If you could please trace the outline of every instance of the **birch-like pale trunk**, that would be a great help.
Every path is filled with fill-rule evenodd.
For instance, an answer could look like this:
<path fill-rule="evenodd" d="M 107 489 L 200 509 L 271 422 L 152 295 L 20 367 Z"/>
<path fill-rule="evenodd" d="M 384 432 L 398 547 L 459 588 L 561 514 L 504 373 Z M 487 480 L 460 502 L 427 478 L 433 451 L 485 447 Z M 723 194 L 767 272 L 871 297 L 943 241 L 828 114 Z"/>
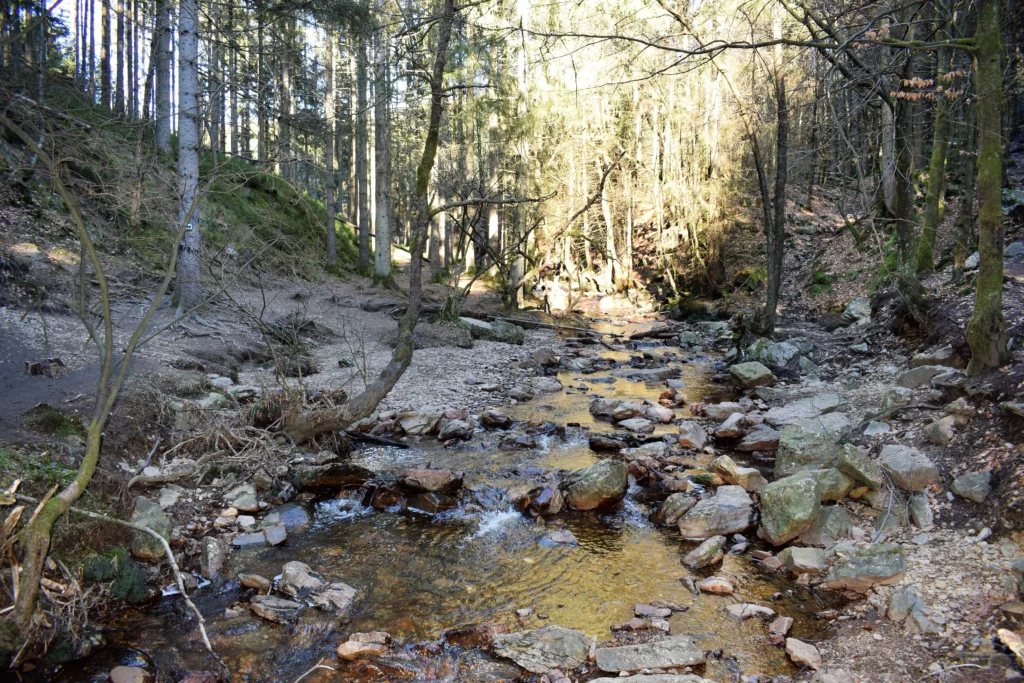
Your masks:
<path fill-rule="evenodd" d="M 199 26 L 197 0 L 180 0 L 179 8 L 178 103 L 179 118 L 178 133 L 178 218 L 181 223 L 189 221 L 180 244 L 176 267 L 175 297 L 179 316 L 195 308 L 201 303 L 203 295 L 200 280 L 200 208 L 196 200 L 198 191 L 199 171 L 198 150 L 202 116 L 199 106 L 198 37 Z"/>

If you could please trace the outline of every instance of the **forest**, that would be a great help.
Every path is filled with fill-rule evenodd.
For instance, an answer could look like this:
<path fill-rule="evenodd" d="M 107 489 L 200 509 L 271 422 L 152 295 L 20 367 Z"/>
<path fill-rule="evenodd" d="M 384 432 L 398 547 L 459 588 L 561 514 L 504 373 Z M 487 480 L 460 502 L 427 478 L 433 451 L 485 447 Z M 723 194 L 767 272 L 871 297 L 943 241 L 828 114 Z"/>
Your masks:
<path fill-rule="evenodd" d="M 1024 9 L 1004 0 L 772 0 L 565 2 L 522 0 L 8 0 L 0 17 L 0 367 L 0 666 L 15 681 L 609 681 L 620 676 L 637 683 L 936 681 L 1016 680 L 1024 676 L 1024 442 L 1024 370 L 1017 353 L 1024 317 Z"/>

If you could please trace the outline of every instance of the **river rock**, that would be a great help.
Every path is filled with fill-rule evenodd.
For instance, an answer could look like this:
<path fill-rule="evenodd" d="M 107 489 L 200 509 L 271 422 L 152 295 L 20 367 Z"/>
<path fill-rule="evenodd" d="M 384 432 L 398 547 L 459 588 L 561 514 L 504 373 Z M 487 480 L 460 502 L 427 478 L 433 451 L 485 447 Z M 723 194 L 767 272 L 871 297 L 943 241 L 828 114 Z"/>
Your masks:
<path fill-rule="evenodd" d="M 546 486 L 533 489 L 527 493 L 524 507 L 524 511 L 531 517 L 544 517 L 556 515 L 561 512 L 565 505 L 564 497 L 559 489 L 554 486 Z"/>
<path fill-rule="evenodd" d="M 404 471 L 398 476 L 398 483 L 407 490 L 413 492 L 423 492 L 452 494 L 463 487 L 464 473 L 462 472 L 418 468 Z"/>
<path fill-rule="evenodd" d="M 303 605 L 294 601 L 267 595 L 256 595 L 250 601 L 250 607 L 254 614 L 267 620 L 278 623 L 288 623 L 296 618 Z"/>
<path fill-rule="evenodd" d="M 226 493 L 224 498 L 226 505 L 234 508 L 242 512 L 255 512 L 259 510 L 259 504 L 255 486 L 251 484 L 243 484 L 238 486 Z"/>
<path fill-rule="evenodd" d="M 159 504 L 143 496 L 139 496 L 135 498 L 133 510 L 130 520 L 133 524 L 149 528 L 157 533 L 165 539 L 169 539 L 172 527 L 172 523 Z M 149 561 L 155 561 L 165 557 L 164 546 L 160 541 L 149 534 L 139 532 L 135 536 L 130 547 L 132 553 L 135 557 Z"/>
<path fill-rule="evenodd" d="M 955 494 L 977 503 L 983 503 L 991 491 L 991 472 L 986 470 L 980 471 L 967 473 L 956 478 L 953 483 L 952 490 Z"/>
<path fill-rule="evenodd" d="M 289 561 L 283 567 L 278 587 L 281 592 L 294 597 L 308 591 L 316 591 L 324 587 L 326 583 L 315 575 L 310 567 L 304 563 L 297 561 Z"/>
<path fill-rule="evenodd" d="M 726 608 L 727 612 L 734 617 L 744 621 L 751 618 L 757 618 L 765 620 L 772 619 L 776 616 L 776 611 L 770 608 L 752 603 L 738 603 L 729 605 Z"/>
<path fill-rule="evenodd" d="M 602 647 L 595 650 L 596 667 L 605 672 L 635 672 L 643 669 L 684 667 L 704 664 L 705 658 L 702 649 L 696 646 L 690 636 L 671 636 L 655 642 L 615 647 Z"/>
<path fill-rule="evenodd" d="M 612 398 L 597 398 L 592 400 L 589 406 L 589 411 L 593 416 L 601 418 L 612 418 L 617 407 L 623 403 L 621 400 Z"/>
<path fill-rule="evenodd" d="M 647 433 L 652 433 L 654 430 L 654 424 L 646 418 L 637 417 L 620 421 L 618 424 L 619 427 L 629 432 L 644 434 Z"/>
<path fill-rule="evenodd" d="M 787 638 L 785 649 L 786 653 L 795 664 L 808 667 L 815 670 L 819 669 L 822 665 L 822 661 L 820 653 L 816 647 L 808 643 L 792 638 Z"/>
<path fill-rule="evenodd" d="M 567 529 L 557 529 L 548 532 L 537 542 L 544 547 L 569 546 L 578 546 L 578 541 L 574 534 Z"/>
<path fill-rule="evenodd" d="M 362 658 L 368 657 L 381 656 L 387 653 L 389 648 L 386 645 L 377 643 L 367 643 L 350 640 L 338 645 L 336 652 L 338 658 L 347 661 L 351 661 Z"/>
<path fill-rule="evenodd" d="M 908 491 L 918 491 L 935 484 L 941 483 L 940 476 L 937 468 L 925 454 L 915 448 L 899 445 L 887 445 L 882 448 L 878 461 L 881 467 L 891 478 L 896 485 Z"/>
<path fill-rule="evenodd" d="M 611 417 L 616 421 L 622 421 L 644 416 L 644 406 L 640 404 L 632 402 L 620 402 L 612 411 Z"/>
<path fill-rule="evenodd" d="M 912 357 L 911 362 L 911 367 L 916 367 L 930 365 L 952 367 L 959 367 L 959 359 L 952 346 L 948 345 L 931 351 L 919 353 Z"/>
<path fill-rule="evenodd" d="M 506 429 L 510 427 L 512 423 L 512 419 L 502 411 L 496 408 L 487 408 L 481 412 L 479 418 L 482 425 L 487 428 L 492 429 Z"/>
<path fill-rule="evenodd" d="M 695 497 L 681 492 L 670 494 L 664 501 L 651 515 L 651 522 L 658 526 L 671 526 L 677 523 L 681 517 L 693 507 L 697 502 Z"/>
<path fill-rule="evenodd" d="M 531 355 L 534 362 L 535 362 L 542 367 L 556 367 L 559 363 L 559 357 L 555 351 L 549 347 L 543 347 L 533 351 Z"/>
<path fill-rule="evenodd" d="M 926 529 L 932 527 L 934 523 L 934 517 L 928 497 L 924 492 L 916 492 L 910 496 L 908 507 L 910 516 L 914 525 L 920 529 Z"/>
<path fill-rule="evenodd" d="M 693 421 L 684 421 L 679 426 L 679 438 L 678 442 L 680 446 L 697 450 L 702 450 L 707 442 L 707 434 L 703 428 L 697 423 Z"/>
<path fill-rule="evenodd" d="M 598 451 L 608 451 L 617 452 L 628 447 L 630 435 L 623 432 L 615 433 L 602 433 L 592 431 L 588 438 L 589 447 L 593 450 Z"/>
<path fill-rule="evenodd" d="M 623 449 L 622 455 L 628 460 L 638 460 L 648 458 L 660 459 L 667 456 L 669 450 L 668 445 L 663 441 L 653 441 L 634 448 Z"/>
<path fill-rule="evenodd" d="M 956 416 L 948 415 L 926 425 L 922 431 L 925 436 L 933 443 L 939 445 L 948 445 L 953 439 L 955 435 L 954 428 L 956 421 Z"/>
<path fill-rule="evenodd" d="M 140 667 L 128 666 L 117 666 L 108 673 L 110 683 L 149 683 L 153 680 L 153 676 L 146 670 Z"/>
<path fill-rule="evenodd" d="M 708 419 L 717 423 L 721 423 L 734 413 L 746 413 L 746 411 L 740 403 L 734 402 L 723 402 L 715 404 L 709 404 L 704 406 L 704 412 Z"/>
<path fill-rule="evenodd" d="M 777 379 L 770 369 L 761 363 L 756 361 L 735 364 L 729 368 L 729 372 L 735 384 L 742 388 L 753 388 L 761 386 L 773 386 L 777 383 Z"/>
<path fill-rule="evenodd" d="M 847 496 L 854 487 L 856 483 L 854 479 L 835 468 L 825 468 L 816 470 L 803 470 L 793 475 L 794 477 L 807 476 L 816 480 L 819 485 L 822 502 L 840 502 Z"/>
<path fill-rule="evenodd" d="M 866 297 L 858 297 L 853 299 L 848 303 L 841 316 L 841 321 L 843 325 L 866 324 L 870 322 L 871 314 L 870 300 Z"/>
<path fill-rule="evenodd" d="M 682 563 L 686 566 L 692 569 L 698 569 L 706 567 L 719 562 L 723 559 L 726 540 L 725 536 L 713 536 L 703 542 L 696 548 L 687 553 L 682 559 Z"/>
<path fill-rule="evenodd" d="M 240 583 L 245 587 L 260 590 L 269 590 L 272 586 L 272 582 L 268 579 L 258 574 L 246 573 L 242 573 L 237 577 Z"/>
<path fill-rule="evenodd" d="M 279 546 L 287 540 L 287 529 L 282 525 L 274 525 L 272 526 L 268 526 L 263 529 L 263 534 L 268 545 L 273 546 Z"/>
<path fill-rule="evenodd" d="M 669 408 L 656 403 L 649 399 L 645 400 L 644 416 L 648 419 L 654 422 L 665 424 L 671 423 L 675 418 L 675 412 Z"/>
<path fill-rule="evenodd" d="M 670 617 L 672 613 L 672 609 L 665 607 L 657 607 L 653 605 L 641 603 L 634 606 L 634 616 L 641 618 L 659 618 L 664 619 Z"/>
<path fill-rule="evenodd" d="M 850 590 L 862 593 L 877 585 L 887 585 L 899 582 L 905 574 L 906 566 L 904 556 L 897 544 L 881 543 L 858 549 L 843 557 L 828 572 L 826 584 L 829 588 Z"/>
<path fill-rule="evenodd" d="M 839 441 L 845 434 L 851 423 L 842 413 L 831 413 L 814 419 L 800 420 L 784 427 L 781 433 L 774 471 L 776 477 L 785 477 L 801 470 L 833 467 L 837 463 L 840 451 Z"/>
<path fill-rule="evenodd" d="M 780 545 L 797 537 L 809 530 L 821 507 L 821 491 L 817 481 L 812 477 L 788 477 L 768 484 L 761 492 L 761 519 L 760 534 L 773 545 Z"/>
<path fill-rule="evenodd" d="M 437 430 L 439 424 L 442 417 L 440 412 L 433 410 L 421 410 L 401 413 L 396 417 L 397 424 L 405 434 L 412 436 L 420 436 L 429 434 Z"/>
<path fill-rule="evenodd" d="M 203 539 L 202 551 L 200 554 L 200 573 L 202 577 L 208 580 L 213 581 L 217 579 L 227 559 L 229 551 L 229 546 L 221 537 L 208 536 Z"/>
<path fill-rule="evenodd" d="M 412 513 L 416 513 L 433 516 L 454 508 L 458 505 L 458 499 L 452 496 L 444 493 L 425 492 L 411 496 L 406 503 L 406 510 Z"/>
<path fill-rule="evenodd" d="M 848 407 L 847 401 L 837 394 L 825 393 L 802 399 L 780 406 L 773 407 L 764 414 L 765 422 L 777 428 L 804 420 L 812 420 L 823 415 L 845 411 Z"/>
<path fill-rule="evenodd" d="M 880 467 L 866 454 L 856 447 L 850 444 L 844 444 L 841 448 L 836 466 L 839 471 L 851 477 L 856 481 L 864 484 L 873 490 L 879 490 L 884 482 L 884 475 Z"/>
<path fill-rule="evenodd" d="M 774 368 L 784 368 L 794 359 L 801 355 L 800 349 L 796 345 L 786 342 L 774 342 L 765 338 L 759 338 L 744 350 L 743 357 L 751 361 L 755 361 Z"/>
<path fill-rule="evenodd" d="M 340 462 L 331 464 L 298 468 L 295 473 L 293 482 L 297 488 L 330 488 L 334 489 L 359 486 L 376 477 L 374 472 L 364 467 L 348 462 Z"/>
<path fill-rule="evenodd" d="M 791 546 L 781 551 L 777 556 L 787 569 L 797 574 L 809 573 L 817 575 L 825 570 L 825 553 L 823 549 Z"/>
<path fill-rule="evenodd" d="M 714 496 L 700 501 L 679 520 L 679 527 L 682 537 L 689 540 L 702 540 L 718 535 L 726 535 L 743 531 L 750 526 L 753 509 L 753 502 L 743 487 L 732 485 L 718 487 Z"/>
<path fill-rule="evenodd" d="M 745 435 L 736 447 L 736 450 L 744 452 L 761 451 L 770 451 L 778 449 L 781 433 L 765 425 L 759 425 Z"/>
<path fill-rule="evenodd" d="M 839 541 L 848 537 L 852 528 L 852 523 L 848 512 L 842 505 L 823 507 L 809 529 L 800 536 L 799 540 L 803 545 L 822 546 L 827 547 Z"/>
<path fill-rule="evenodd" d="M 746 424 L 746 416 L 741 413 L 732 413 L 715 431 L 716 438 L 734 439 L 742 436 L 744 428 Z"/>
<path fill-rule="evenodd" d="M 589 683 L 714 683 L 713 681 L 696 675 L 688 674 L 655 674 L 651 675 L 640 675 L 624 677 L 618 677 L 610 678 L 604 677 L 591 680 Z"/>
<path fill-rule="evenodd" d="M 731 595 L 735 592 L 735 587 L 731 581 L 723 577 L 712 576 L 702 580 L 698 585 L 698 589 L 702 592 L 717 595 Z"/>
<path fill-rule="evenodd" d="M 518 345 L 522 345 L 525 338 L 525 332 L 522 327 L 497 319 L 490 323 L 472 318 L 466 317 L 460 317 L 460 321 L 469 331 L 473 339 L 485 340 Z"/>
<path fill-rule="evenodd" d="M 316 591 L 311 597 L 311 602 L 322 610 L 339 614 L 344 614 L 350 609 L 357 591 L 352 587 L 342 582 L 332 582 Z"/>
<path fill-rule="evenodd" d="M 568 476 L 561 487 L 564 492 L 567 505 L 574 510 L 588 510 L 604 508 L 617 504 L 625 495 L 628 487 L 628 475 L 625 465 L 619 460 L 605 459 Z"/>
<path fill-rule="evenodd" d="M 438 441 L 446 441 L 453 439 L 467 440 L 471 438 L 473 434 L 473 428 L 469 423 L 464 420 L 455 419 L 446 421 L 438 434 Z"/>
<path fill-rule="evenodd" d="M 750 493 L 759 491 L 767 485 L 767 481 L 756 468 L 740 466 L 729 456 L 723 455 L 712 461 L 708 467 L 709 471 L 716 473 L 727 483 L 740 486 Z"/>
<path fill-rule="evenodd" d="M 547 626 L 535 630 L 510 634 L 496 634 L 491 645 L 492 652 L 499 657 L 510 659 L 527 671 L 538 674 L 544 673 L 554 668 L 570 669 L 579 666 L 587 661 L 590 649 L 590 639 L 583 632 L 558 626 Z"/>
<path fill-rule="evenodd" d="M 263 518 L 263 524 L 266 526 L 284 526 L 288 532 L 301 532 L 307 530 L 312 522 L 312 518 L 307 510 L 299 504 L 295 503 L 287 503 L 278 507 Z"/>
<path fill-rule="evenodd" d="M 524 383 L 537 394 L 556 393 L 563 390 L 563 385 L 557 378 L 545 376 L 525 378 Z"/>
<path fill-rule="evenodd" d="M 917 388 L 928 383 L 935 377 L 941 374 L 948 372 L 949 368 L 939 365 L 922 365 L 913 368 L 901 374 L 897 379 L 898 386 L 909 389 Z"/>

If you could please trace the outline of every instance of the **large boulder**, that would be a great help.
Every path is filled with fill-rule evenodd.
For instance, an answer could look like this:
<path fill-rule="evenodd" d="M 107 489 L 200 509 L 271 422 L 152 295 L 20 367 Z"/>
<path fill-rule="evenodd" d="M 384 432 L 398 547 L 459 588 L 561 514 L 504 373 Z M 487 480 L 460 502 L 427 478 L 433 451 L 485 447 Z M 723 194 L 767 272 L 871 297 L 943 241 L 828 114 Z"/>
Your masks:
<path fill-rule="evenodd" d="M 781 433 L 775 464 L 775 477 L 784 477 L 805 469 L 817 469 L 836 466 L 840 451 L 840 439 L 844 437 L 851 424 L 843 413 L 831 413 L 813 419 L 797 421 L 785 427 Z"/>
<path fill-rule="evenodd" d="M 490 323 L 462 316 L 459 321 L 468 328 L 473 339 L 485 340 L 520 345 L 524 344 L 525 332 L 523 328 L 499 319 Z"/>
<path fill-rule="evenodd" d="M 680 446 L 697 450 L 703 449 L 707 441 L 707 432 L 696 422 L 687 420 L 679 424 L 679 438 L 678 442 Z"/>
<path fill-rule="evenodd" d="M 705 660 L 704 651 L 695 645 L 690 636 L 671 636 L 659 641 L 634 645 L 596 648 L 595 653 L 596 666 L 602 671 L 611 673 L 620 672 L 636 672 L 644 669 L 685 667 L 703 664 Z"/>
<path fill-rule="evenodd" d="M 463 486 L 464 472 L 460 472 L 419 468 L 403 471 L 398 478 L 398 483 L 406 490 L 417 493 L 424 492 L 453 494 Z"/>
<path fill-rule="evenodd" d="M 863 593 L 877 585 L 889 585 L 901 580 L 906 570 L 905 558 L 897 544 L 877 544 L 858 549 L 843 557 L 830 569 L 825 584 L 832 589 L 845 589 Z"/>
<path fill-rule="evenodd" d="M 744 351 L 744 358 L 751 361 L 756 361 L 772 368 L 784 368 L 793 360 L 801 355 L 801 351 L 799 347 L 788 342 L 774 342 L 765 338 L 759 338 Z"/>
<path fill-rule="evenodd" d="M 778 449 L 781 433 L 765 425 L 758 425 L 745 435 L 742 439 L 736 446 L 736 450 L 745 452 L 760 451 L 769 451 Z"/>
<path fill-rule="evenodd" d="M 297 488 L 344 488 L 362 485 L 376 476 L 374 472 L 364 467 L 351 463 L 344 462 L 324 465 L 302 467 L 297 469 L 293 478 L 293 482 Z"/>
<path fill-rule="evenodd" d="M 858 297 L 851 300 L 844 310 L 841 316 L 841 321 L 843 325 L 866 324 L 870 322 L 871 316 L 871 307 L 869 298 L 865 297 Z"/>
<path fill-rule="evenodd" d="M 713 536 L 738 533 L 750 526 L 753 509 L 753 502 L 743 487 L 732 485 L 718 487 L 714 496 L 701 500 L 679 520 L 679 527 L 682 537 L 689 540 L 704 540 Z"/>
<path fill-rule="evenodd" d="M 729 368 L 729 372 L 735 384 L 742 388 L 755 388 L 761 386 L 773 386 L 777 383 L 777 379 L 770 369 L 761 363 L 756 361 L 752 361 L 734 365 Z"/>
<path fill-rule="evenodd" d="M 749 492 L 759 491 L 767 484 L 766 480 L 756 468 L 740 466 L 730 456 L 724 455 L 717 458 L 710 463 L 708 469 L 722 477 L 727 483 L 740 486 Z"/>
<path fill-rule="evenodd" d="M 658 526 L 671 526 L 678 523 L 679 519 L 695 505 L 697 501 L 694 496 L 681 492 L 677 492 L 669 495 L 651 515 L 651 522 Z"/>
<path fill-rule="evenodd" d="M 872 490 L 879 490 L 884 482 L 884 475 L 880 467 L 866 454 L 856 447 L 850 444 L 845 444 L 841 447 L 836 467 L 840 471 L 851 477 L 856 481 L 865 485 Z"/>
<path fill-rule="evenodd" d="M 910 491 L 920 491 L 932 485 L 940 483 L 941 479 L 937 468 L 925 454 L 914 448 L 901 445 L 887 445 L 882 448 L 878 461 L 881 467 L 898 487 Z"/>
<path fill-rule="evenodd" d="M 767 485 L 761 492 L 761 519 L 760 534 L 773 545 L 780 545 L 794 539 L 809 530 L 820 511 L 821 503 L 821 491 L 816 479 L 810 476 L 795 476 L 778 480 Z"/>
<path fill-rule="evenodd" d="M 541 674 L 555 668 L 569 669 L 577 667 L 587 661 L 590 649 L 590 638 L 582 632 L 558 626 L 546 626 L 535 630 L 510 634 L 495 634 L 491 646 L 492 652 L 499 657 L 510 659 L 524 669 L 536 674 Z"/>
<path fill-rule="evenodd" d="M 847 401 L 837 394 L 827 393 L 798 400 L 782 406 L 776 406 L 767 411 L 764 416 L 766 422 L 770 425 L 777 428 L 803 420 L 814 419 L 826 414 L 845 411 L 848 407 Z"/>
<path fill-rule="evenodd" d="M 172 522 L 157 502 L 143 496 L 138 496 L 135 500 L 132 514 L 130 521 L 135 525 L 149 528 L 165 539 L 169 539 L 172 526 Z M 156 538 L 149 534 L 140 532 L 135 535 L 130 547 L 131 551 L 134 556 L 147 561 L 155 561 L 165 557 L 165 551 L 162 543 Z"/>
<path fill-rule="evenodd" d="M 574 510 L 588 510 L 604 508 L 617 504 L 626 494 L 628 486 L 628 476 L 625 464 L 618 460 L 604 459 L 567 477 L 562 485 L 567 505 Z"/>

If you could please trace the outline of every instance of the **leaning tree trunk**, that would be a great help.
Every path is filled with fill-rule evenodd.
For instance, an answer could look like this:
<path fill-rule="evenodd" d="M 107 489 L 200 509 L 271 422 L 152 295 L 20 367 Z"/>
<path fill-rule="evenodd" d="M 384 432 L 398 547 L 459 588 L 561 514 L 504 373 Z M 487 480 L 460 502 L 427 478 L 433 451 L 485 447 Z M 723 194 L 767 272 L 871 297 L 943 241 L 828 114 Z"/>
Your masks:
<path fill-rule="evenodd" d="M 952 282 L 957 283 L 962 282 L 966 258 L 973 240 L 974 226 L 974 206 L 976 193 L 977 145 L 975 106 L 968 103 L 966 118 L 967 137 L 962 161 L 960 201 L 956 221 L 956 242 L 953 252 L 953 263 Z"/>
<path fill-rule="evenodd" d="M 179 0 L 179 94 L 178 214 L 179 222 L 187 225 L 179 247 L 175 288 L 175 296 L 179 315 L 192 310 L 200 304 L 203 296 L 200 281 L 200 213 L 198 203 L 199 162 L 198 153 L 200 127 L 202 114 L 198 102 L 199 87 L 198 72 L 198 13 L 197 0 Z"/>
<path fill-rule="evenodd" d="M 420 313 L 422 289 L 422 253 L 431 217 L 428 190 L 439 141 L 445 62 L 455 11 L 454 0 L 444 0 L 443 10 L 438 26 L 438 37 L 430 82 L 431 100 L 427 134 L 421 159 L 417 168 L 413 226 L 409 271 L 409 300 L 405 315 L 398 331 L 398 341 L 391 360 L 369 386 L 339 411 L 304 411 L 286 415 L 284 421 L 284 431 L 297 443 L 303 443 L 329 431 L 336 431 L 370 414 L 395 385 L 412 361 L 414 346 L 414 332 Z"/>
<path fill-rule="evenodd" d="M 924 213 L 924 222 L 921 236 L 918 244 L 917 265 L 917 274 L 929 274 L 935 271 L 934 251 L 941 212 L 940 205 L 943 200 L 946 161 L 950 132 L 950 99 L 943 93 L 939 93 L 935 111 L 934 132 Z M 948 74 L 950 67 L 950 50 L 939 50 L 936 82 L 942 85 L 948 85 Z M 948 31 L 942 32 L 948 35 Z"/>
<path fill-rule="evenodd" d="M 1001 150 L 1002 136 L 1001 122 L 1002 94 L 1000 0 L 981 0 L 976 34 L 975 77 L 978 99 L 977 117 L 979 140 L 978 163 L 978 189 L 979 209 L 978 220 L 980 261 L 973 314 L 967 326 L 967 340 L 972 352 L 968 373 L 973 376 L 987 369 L 1001 365 L 1006 360 L 1006 336 L 1002 302 L 1004 230 L 1001 200 L 1002 174 Z"/>

